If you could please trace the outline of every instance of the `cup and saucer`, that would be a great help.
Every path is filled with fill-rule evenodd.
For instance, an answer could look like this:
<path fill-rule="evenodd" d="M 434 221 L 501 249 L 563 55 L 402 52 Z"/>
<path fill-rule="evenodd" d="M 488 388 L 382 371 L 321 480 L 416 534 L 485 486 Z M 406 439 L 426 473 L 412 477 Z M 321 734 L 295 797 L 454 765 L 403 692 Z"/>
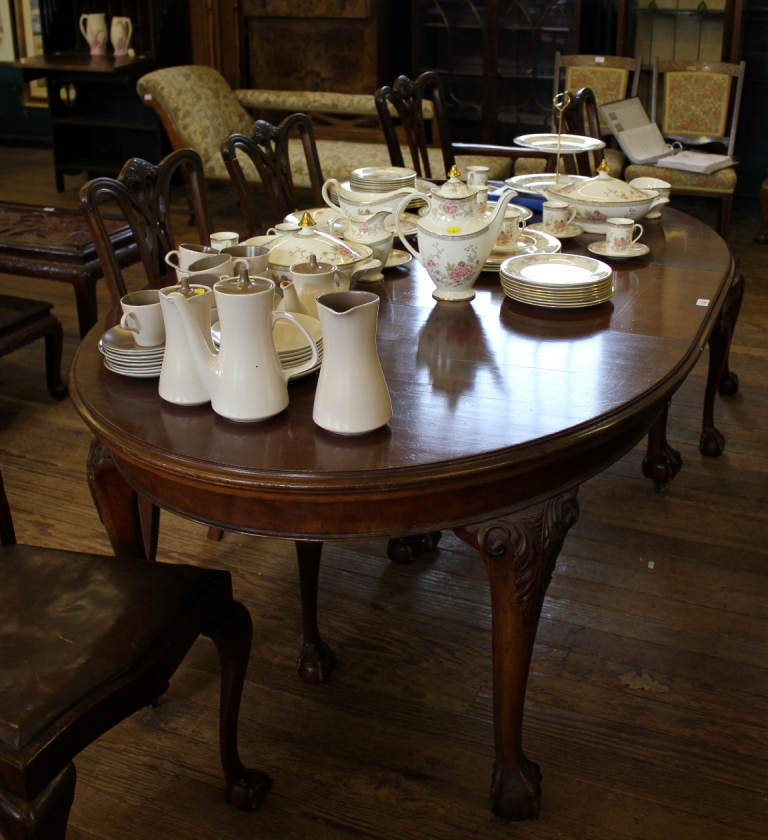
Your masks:
<path fill-rule="evenodd" d="M 553 227 L 548 227 L 543 223 L 536 223 L 528 226 L 528 229 L 548 234 L 554 236 L 559 239 L 566 239 L 579 236 L 585 232 L 583 228 L 571 222 L 569 222 L 564 229 L 560 230 Z"/>
<path fill-rule="evenodd" d="M 638 258 L 644 256 L 650 252 L 650 248 L 645 244 L 638 242 L 632 244 L 627 251 L 620 253 L 615 253 L 608 250 L 606 241 L 600 241 L 590 243 L 587 247 L 589 251 L 598 256 L 611 259 L 627 259 Z"/>

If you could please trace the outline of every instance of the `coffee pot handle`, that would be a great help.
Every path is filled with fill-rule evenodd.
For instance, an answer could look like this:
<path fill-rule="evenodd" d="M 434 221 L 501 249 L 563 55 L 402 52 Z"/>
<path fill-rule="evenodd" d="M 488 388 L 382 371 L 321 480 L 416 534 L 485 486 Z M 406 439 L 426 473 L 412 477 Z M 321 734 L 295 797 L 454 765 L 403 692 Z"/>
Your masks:
<path fill-rule="evenodd" d="M 333 203 L 329 196 L 329 189 L 331 185 L 335 185 L 338 196 L 339 192 L 339 182 L 335 179 L 329 179 L 323 184 L 322 191 L 322 196 L 327 205 L 333 209 L 336 210 L 343 215 L 345 215 L 343 209 L 338 205 Z"/>
<path fill-rule="evenodd" d="M 304 335 L 310 344 L 312 353 L 311 359 L 301 366 L 287 370 L 283 370 L 282 374 L 286 382 L 290 381 L 293 378 L 299 376 L 315 367 L 319 360 L 318 350 L 317 345 L 304 326 L 292 315 L 286 312 L 272 312 L 272 323 L 273 329 L 278 320 L 287 320 L 293 323 Z"/>

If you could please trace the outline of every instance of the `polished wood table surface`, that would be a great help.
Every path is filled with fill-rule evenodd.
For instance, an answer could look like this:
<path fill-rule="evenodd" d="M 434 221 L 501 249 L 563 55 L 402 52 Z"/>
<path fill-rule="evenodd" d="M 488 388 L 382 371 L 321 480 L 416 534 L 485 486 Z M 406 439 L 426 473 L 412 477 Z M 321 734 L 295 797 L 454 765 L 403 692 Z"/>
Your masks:
<path fill-rule="evenodd" d="M 186 410 L 161 401 L 155 380 L 132 380 L 105 369 L 96 345 L 104 325 L 93 329 L 80 346 L 72 366 L 70 389 L 74 404 L 132 488 L 163 508 L 221 529 L 297 540 L 300 568 L 317 570 L 323 540 L 402 536 L 450 528 L 479 551 L 488 569 L 493 614 L 494 718 L 496 757 L 491 794 L 493 811 L 513 820 L 537 816 L 541 798 L 540 770 L 522 752 L 522 723 L 526 681 L 542 602 L 565 536 L 578 517 L 577 486 L 618 459 L 643 438 L 700 356 L 735 271 L 727 246 L 710 228 L 667 207 L 660 223 L 647 223 L 643 240 L 652 250 L 645 260 L 614 261 L 616 293 L 611 302 L 584 310 L 558 311 L 529 307 L 506 299 L 494 274 L 481 274 L 472 303 L 443 303 L 431 298 L 432 283 L 417 261 L 388 272 L 379 292 L 378 348 L 395 415 L 386 427 L 361 437 L 339 437 L 315 426 L 311 417 L 316 380 L 314 376 L 290 385 L 290 405 L 281 415 L 260 423 L 237 424 L 216 416 L 208 405 Z M 311 592 L 303 587 L 306 646 L 315 668 L 332 667 L 332 655 L 317 633 Z M 114 547 L 122 544 L 107 491 L 98 500 Z M 564 243 L 564 251 L 587 253 L 586 243 L 599 237 L 585 236 Z"/>

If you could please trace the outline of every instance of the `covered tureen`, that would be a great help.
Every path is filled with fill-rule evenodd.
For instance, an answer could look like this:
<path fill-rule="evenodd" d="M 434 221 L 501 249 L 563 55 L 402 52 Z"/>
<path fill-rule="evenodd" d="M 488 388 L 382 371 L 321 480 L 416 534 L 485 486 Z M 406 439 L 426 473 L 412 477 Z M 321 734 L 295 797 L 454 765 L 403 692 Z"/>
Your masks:
<path fill-rule="evenodd" d="M 606 219 L 617 217 L 630 218 L 637 221 L 643 218 L 654 207 L 668 203 L 669 199 L 660 197 L 656 190 L 641 190 L 609 175 L 607 166 L 604 161 L 598 169 L 598 174 L 592 178 L 560 185 L 550 184 L 543 191 L 550 200 L 565 201 L 577 211 L 573 221 L 589 233 L 606 233 Z"/>

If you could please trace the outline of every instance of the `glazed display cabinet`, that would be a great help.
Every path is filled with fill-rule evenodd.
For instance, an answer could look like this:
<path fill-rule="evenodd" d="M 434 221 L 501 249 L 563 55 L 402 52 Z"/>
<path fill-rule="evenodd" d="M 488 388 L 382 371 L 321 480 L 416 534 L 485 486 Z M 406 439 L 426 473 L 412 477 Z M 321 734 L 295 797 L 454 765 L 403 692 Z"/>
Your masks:
<path fill-rule="evenodd" d="M 555 52 L 578 53 L 581 0 L 436 0 L 412 0 L 412 64 L 414 75 L 433 69 L 441 75 L 447 92 L 451 118 L 455 125 L 456 139 L 508 144 L 519 133 L 546 130 L 550 122 Z M 474 131 L 467 131 L 466 123 L 474 124 Z"/>

